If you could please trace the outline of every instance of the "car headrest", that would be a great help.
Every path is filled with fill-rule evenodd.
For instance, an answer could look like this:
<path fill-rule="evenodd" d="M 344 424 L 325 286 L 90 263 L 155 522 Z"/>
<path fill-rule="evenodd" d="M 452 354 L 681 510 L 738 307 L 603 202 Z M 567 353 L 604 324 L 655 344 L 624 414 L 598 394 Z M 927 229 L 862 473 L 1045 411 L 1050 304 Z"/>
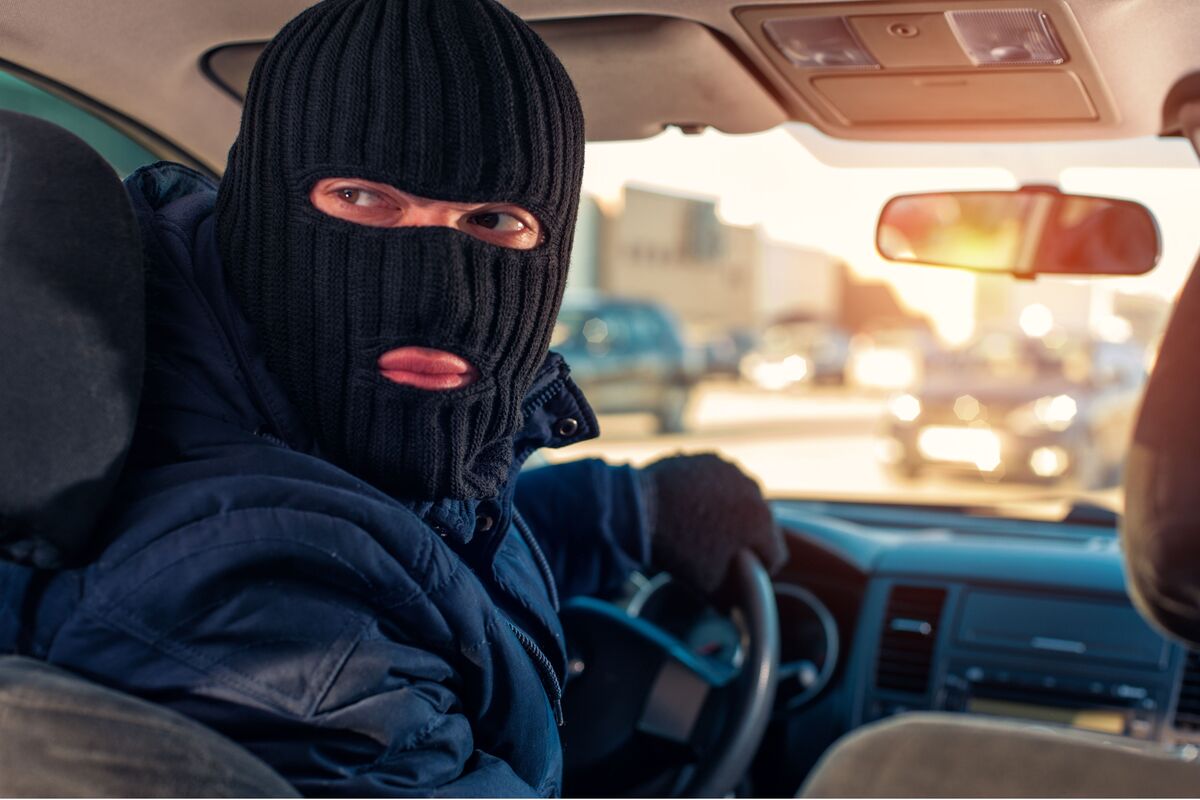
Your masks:
<path fill-rule="evenodd" d="M 1126 466 L 1126 511 L 1121 525 L 1129 592 L 1143 614 L 1168 632 L 1200 646 L 1200 423 L 1200 268 L 1195 268 L 1180 294 L 1147 385 Z"/>
<path fill-rule="evenodd" d="M 143 286 L 141 247 L 128 196 L 114 171 L 90 146 L 69 132 L 36 117 L 0 111 L 0 557 L 42 568 L 70 564 L 87 552 L 90 534 L 117 479 L 132 436 L 141 384 L 144 351 Z"/>

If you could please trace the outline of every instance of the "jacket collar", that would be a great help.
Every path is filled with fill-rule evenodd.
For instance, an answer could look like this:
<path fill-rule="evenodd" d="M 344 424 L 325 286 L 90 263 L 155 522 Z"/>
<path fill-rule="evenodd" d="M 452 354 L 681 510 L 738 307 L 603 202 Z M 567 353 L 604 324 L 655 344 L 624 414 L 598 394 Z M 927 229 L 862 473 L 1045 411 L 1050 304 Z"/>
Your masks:
<path fill-rule="evenodd" d="M 177 335 L 158 337 L 152 317 L 147 370 L 147 395 L 143 406 L 163 408 L 177 416 L 217 418 L 268 441 L 320 458 L 321 453 L 279 383 L 267 369 L 254 332 L 227 289 L 216 242 L 213 212 L 217 188 L 211 179 L 182 165 L 163 162 L 135 171 L 125 182 L 142 229 L 154 300 L 149 311 L 162 329 Z M 481 500 L 397 501 L 413 510 L 447 540 L 490 555 L 511 521 L 516 478 L 528 455 L 542 447 L 561 447 L 598 436 L 598 425 L 593 412 L 569 374 L 569 367 L 560 355 L 550 352 L 537 373 L 523 404 L 524 424 L 514 438 L 514 458 L 511 470 L 497 497 Z M 186 377 L 172 364 L 186 363 Z"/>
<path fill-rule="evenodd" d="M 543 447 L 558 448 L 597 437 L 600 430 L 594 414 L 579 388 L 569 376 L 569 367 L 560 354 L 550 352 L 541 366 L 523 404 L 524 424 L 514 438 L 514 457 L 509 474 L 496 497 L 482 500 L 444 500 L 432 502 L 404 502 L 447 540 L 467 547 L 477 557 L 490 561 L 502 537 L 496 535 L 507 531 L 514 515 L 513 502 L 517 478 L 525 462 L 534 451 Z"/>

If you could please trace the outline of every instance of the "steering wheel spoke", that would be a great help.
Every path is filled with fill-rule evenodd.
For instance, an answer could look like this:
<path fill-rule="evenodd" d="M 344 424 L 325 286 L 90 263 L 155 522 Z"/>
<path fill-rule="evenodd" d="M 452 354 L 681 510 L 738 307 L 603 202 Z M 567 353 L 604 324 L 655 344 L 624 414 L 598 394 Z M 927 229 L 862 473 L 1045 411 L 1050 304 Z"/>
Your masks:
<path fill-rule="evenodd" d="M 639 731 L 681 744 L 693 744 L 695 728 L 714 689 L 719 687 L 713 683 L 714 675 L 699 673 L 675 658 L 667 658 L 662 664 L 652 685 L 637 726 Z"/>
<path fill-rule="evenodd" d="M 566 726 L 562 729 L 568 792 L 580 794 L 573 778 L 590 793 L 660 793 L 668 787 L 685 796 L 721 796 L 734 787 L 751 762 L 770 717 L 779 663 L 779 632 L 772 585 L 760 563 L 750 554 L 742 553 L 731 574 L 732 607 L 744 634 L 741 668 L 726 668 L 694 653 L 683 642 L 643 618 L 632 617 L 614 605 L 594 599 L 574 599 L 565 606 L 561 615 L 574 667 L 564 698 Z"/>

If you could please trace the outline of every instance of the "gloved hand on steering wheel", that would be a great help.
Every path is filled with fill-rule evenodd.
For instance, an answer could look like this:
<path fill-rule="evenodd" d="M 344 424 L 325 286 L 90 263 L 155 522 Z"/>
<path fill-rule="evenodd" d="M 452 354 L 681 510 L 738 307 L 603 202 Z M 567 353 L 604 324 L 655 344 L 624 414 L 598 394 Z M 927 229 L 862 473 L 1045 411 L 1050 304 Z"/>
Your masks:
<path fill-rule="evenodd" d="M 758 557 L 769 572 L 775 572 L 786 560 L 786 545 L 756 482 L 735 465 L 713 453 L 667 457 L 642 468 L 642 477 L 654 526 L 651 544 L 652 563 L 709 595 L 722 584 L 737 552 L 746 547 Z"/>

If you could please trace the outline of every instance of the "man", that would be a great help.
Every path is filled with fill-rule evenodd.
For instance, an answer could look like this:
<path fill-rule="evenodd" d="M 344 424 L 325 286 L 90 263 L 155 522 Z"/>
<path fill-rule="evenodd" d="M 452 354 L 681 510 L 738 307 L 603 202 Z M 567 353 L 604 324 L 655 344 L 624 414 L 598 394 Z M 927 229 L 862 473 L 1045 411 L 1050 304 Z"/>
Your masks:
<path fill-rule="evenodd" d="M 127 183 L 147 248 L 149 357 L 138 431 L 101 556 L 84 570 L 60 573 L 43 592 L 30 651 L 39 657 L 190 715 L 248 747 L 304 793 L 323 795 L 553 795 L 561 789 L 560 706 L 566 656 L 557 610 L 560 597 L 611 592 L 648 560 L 709 591 L 721 581 L 736 550 L 749 546 L 771 567 L 783 559 L 782 543 L 754 482 L 715 456 L 667 459 L 641 471 L 590 460 L 518 474 L 529 452 L 595 436 L 596 420 L 548 344 L 565 282 L 581 180 L 584 124 L 572 84 L 556 58 L 521 20 L 491 0 L 326 0 L 290 22 L 265 49 L 251 79 L 240 133 L 219 188 L 182 166 L 159 164 L 133 175 Z"/>

